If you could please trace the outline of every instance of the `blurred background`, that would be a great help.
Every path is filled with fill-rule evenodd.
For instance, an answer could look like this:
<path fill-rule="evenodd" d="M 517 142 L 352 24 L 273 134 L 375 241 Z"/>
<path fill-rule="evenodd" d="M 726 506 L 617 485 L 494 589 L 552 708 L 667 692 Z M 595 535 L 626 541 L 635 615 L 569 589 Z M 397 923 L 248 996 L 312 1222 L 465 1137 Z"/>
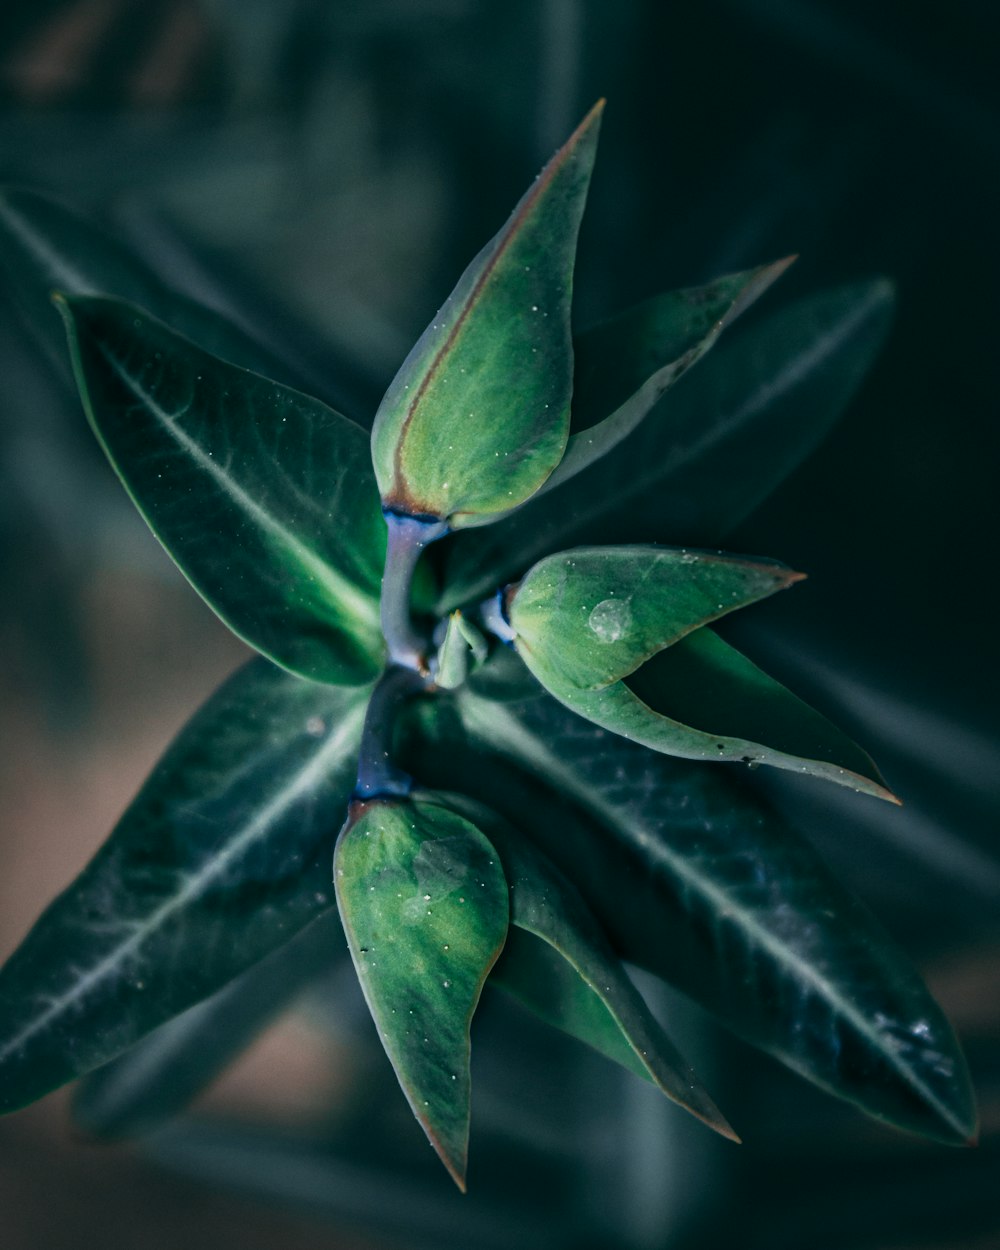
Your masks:
<path fill-rule="evenodd" d="M 576 281 L 580 326 L 649 294 L 798 252 L 801 258 L 766 303 L 878 273 L 897 283 L 899 316 L 884 355 L 836 433 L 729 544 L 809 571 L 809 583 L 730 632 L 769 668 L 855 732 L 907 803 L 902 811 L 760 777 L 918 962 L 965 1043 L 981 1098 L 983 1141 L 975 1152 L 920 1144 L 874 1125 L 749 1051 L 660 987 L 647 986 L 747 1144 L 738 1150 L 710 1136 L 633 1078 L 490 997 L 477 1020 L 470 1198 L 454 1194 L 406 1109 L 342 960 L 196 1102 L 193 1114 L 131 1146 L 94 1146 L 72 1127 L 64 1092 L 0 1123 L 0 1241 L 9 1250 L 243 1247 L 522 1247 L 550 1250 L 759 1247 L 775 1250 L 993 1250 L 1000 1245 L 1000 871 L 995 624 L 1000 146 L 996 8 L 969 0 L 930 10 L 896 0 L 708 0 L 700 4 L 582 0 L 9 0 L 0 11 L 0 179 L 49 192 L 127 241 L 171 284 L 230 313 L 286 360 L 289 379 L 363 420 L 471 255 L 499 226 L 528 181 L 599 95 L 609 100 Z M 12 950 L 46 902 L 85 864 L 176 729 L 245 653 L 174 571 L 101 461 L 62 368 L 41 355 L 0 289 L 0 787 L 0 955 Z"/>

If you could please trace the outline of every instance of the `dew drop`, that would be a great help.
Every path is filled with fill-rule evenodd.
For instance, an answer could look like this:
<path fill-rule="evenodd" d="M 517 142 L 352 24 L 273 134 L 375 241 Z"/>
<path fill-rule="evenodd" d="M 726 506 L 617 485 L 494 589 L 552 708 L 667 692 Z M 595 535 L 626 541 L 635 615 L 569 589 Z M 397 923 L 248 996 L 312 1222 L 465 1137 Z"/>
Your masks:
<path fill-rule="evenodd" d="M 591 611 L 588 618 L 588 626 L 600 642 L 609 644 L 617 642 L 627 635 L 631 624 L 632 613 L 628 600 L 619 600 L 611 598 L 600 601 Z"/>

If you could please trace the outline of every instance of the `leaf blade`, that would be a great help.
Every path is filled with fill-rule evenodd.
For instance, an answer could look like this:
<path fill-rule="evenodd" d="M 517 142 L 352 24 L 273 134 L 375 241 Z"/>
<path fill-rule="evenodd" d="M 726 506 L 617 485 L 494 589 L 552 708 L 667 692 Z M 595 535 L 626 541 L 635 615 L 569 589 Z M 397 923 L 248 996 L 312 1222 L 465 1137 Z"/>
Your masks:
<path fill-rule="evenodd" d="M 525 821 L 527 832 L 584 894 L 620 956 L 664 977 L 719 1017 L 729 1028 L 819 1086 L 879 1119 L 934 1140 L 960 1144 L 975 1136 L 976 1110 L 967 1065 L 954 1033 L 913 967 L 860 903 L 835 881 L 814 850 L 754 794 L 715 768 L 664 758 L 588 724 L 545 697 L 520 705 L 488 703 L 464 691 L 447 707 L 421 708 L 412 732 L 413 767 L 434 784 L 442 755 L 462 772 L 464 788 L 508 819 Z"/>
<path fill-rule="evenodd" d="M 563 454 L 568 433 L 572 372 L 570 307 L 576 240 L 594 156 L 602 106 L 600 102 L 544 169 L 501 231 L 470 264 L 451 295 L 405 360 L 377 413 L 372 433 L 372 456 L 384 504 L 398 511 L 444 518 L 455 528 L 477 523 L 477 515 L 504 511 L 528 498 L 553 470 Z"/>
<path fill-rule="evenodd" d="M 331 906 L 328 849 L 352 790 L 367 691 L 309 683 L 256 659 L 223 685 L 178 736 L 89 866 L 49 907 L 0 972 L 0 1110 L 9 1111 L 114 1058 L 151 1029 L 215 991 Z"/>
<path fill-rule="evenodd" d="M 796 257 L 791 257 L 744 272 L 720 278 L 704 286 L 668 292 L 648 300 L 613 319 L 575 337 L 574 395 L 571 431 L 563 459 L 540 490 L 545 492 L 563 483 L 608 453 L 633 431 L 674 383 L 712 348 L 723 331 L 782 275 Z"/>
<path fill-rule="evenodd" d="M 107 1141 L 126 1139 L 150 1133 L 186 1109 L 254 1040 L 284 1010 L 321 974 L 335 965 L 338 952 L 339 920 L 329 911 L 284 946 L 271 953 L 214 994 L 162 1024 L 120 1056 L 86 1076 L 74 1092 L 73 1119 L 88 1135 Z"/>
<path fill-rule="evenodd" d="M 507 885 L 492 845 L 478 828 L 454 812 L 424 799 L 355 803 L 337 843 L 334 862 L 337 897 L 344 929 L 365 997 L 402 1090 L 435 1151 L 460 1189 L 465 1190 L 471 1095 L 470 1026 L 482 987 L 505 942 L 508 923 Z"/>
<path fill-rule="evenodd" d="M 787 588 L 803 577 L 777 562 L 649 545 L 579 547 L 540 560 L 506 595 L 506 610 L 518 652 L 541 683 L 557 694 L 601 688 L 629 675 L 649 658 L 707 622 Z"/>
<path fill-rule="evenodd" d="M 440 795 L 440 801 L 474 817 L 499 852 L 510 889 L 510 932 L 501 957 L 489 975 L 543 1019 L 576 1037 L 657 1086 L 669 1099 L 724 1136 L 738 1140 L 691 1068 L 656 1021 L 608 943 L 594 915 L 574 885 L 527 838 L 489 812 L 456 795 Z"/>
<path fill-rule="evenodd" d="M 140 310 L 115 299 L 84 297 L 62 300 L 79 388 L 91 426 L 117 473 L 148 524 L 196 590 L 235 633 L 273 661 L 309 679 L 360 685 L 371 681 L 379 671 L 383 650 L 377 609 L 385 536 L 363 430 L 315 400 L 209 355 Z M 213 541 L 205 542 L 205 524 L 214 523 Z"/>
<path fill-rule="evenodd" d="M 223 316 L 163 284 L 157 275 L 118 241 L 53 199 L 22 187 L 9 186 L 0 189 L 0 262 L 10 279 L 10 288 L 27 324 L 55 366 L 66 371 L 65 335 L 51 304 L 51 293 L 58 290 L 71 295 L 113 295 L 145 307 L 203 348 L 236 365 L 272 375 L 289 384 L 296 383 L 284 364 L 266 347 Z"/>
<path fill-rule="evenodd" d="M 877 281 L 827 291 L 806 299 L 744 331 L 733 343 L 725 343 L 665 399 L 662 412 L 646 421 L 605 458 L 549 494 L 528 503 L 478 536 L 452 535 L 439 607 L 443 611 L 483 599 L 547 553 L 576 544 L 644 542 L 651 538 L 677 545 L 712 546 L 735 528 L 823 440 L 855 393 L 889 329 L 893 298 L 890 284 Z"/>

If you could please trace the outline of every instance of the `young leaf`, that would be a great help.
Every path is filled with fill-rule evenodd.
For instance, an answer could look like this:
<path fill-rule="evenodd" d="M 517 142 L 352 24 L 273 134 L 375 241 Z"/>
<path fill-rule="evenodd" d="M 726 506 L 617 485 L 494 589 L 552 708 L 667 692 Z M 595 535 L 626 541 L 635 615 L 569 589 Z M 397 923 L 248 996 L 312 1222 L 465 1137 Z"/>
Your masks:
<path fill-rule="evenodd" d="M 198 592 L 238 636 L 283 667 L 314 680 L 342 684 L 366 684 L 379 673 L 384 655 L 377 608 L 386 539 L 364 433 L 350 421 L 309 397 L 209 355 L 140 310 L 119 300 L 90 297 L 62 300 L 80 393 L 95 433 L 145 520 Z"/>
<path fill-rule="evenodd" d="M 477 535 L 457 534 L 450 539 L 439 612 L 485 598 L 544 555 L 573 545 L 657 541 L 696 546 L 714 546 L 760 504 L 824 438 L 850 401 L 879 350 L 892 317 L 892 287 L 883 280 L 837 289 L 804 299 L 722 345 L 666 398 L 662 407 L 607 456 L 569 481 Z"/>
<path fill-rule="evenodd" d="M 788 587 L 803 576 L 778 563 L 683 549 L 639 545 L 618 547 L 582 547 L 550 556 L 536 564 L 506 595 L 506 608 L 518 652 L 539 681 L 559 697 L 567 691 L 599 689 L 629 674 L 646 660 L 701 625 Z"/>
<path fill-rule="evenodd" d="M 452 294 L 407 357 L 378 410 L 372 434 L 372 459 L 384 503 L 396 511 L 444 518 L 455 528 L 476 524 L 480 516 L 511 509 L 534 493 L 562 458 L 568 434 L 573 362 L 570 310 L 576 241 L 595 153 L 602 104 L 597 105 L 537 178 L 501 231 L 469 265 Z"/>
<path fill-rule="evenodd" d="M 753 793 L 718 769 L 665 758 L 583 722 L 547 697 L 521 704 L 486 702 L 464 689 L 451 698 L 413 706 L 408 766 L 434 785 L 460 772 L 464 789 L 523 829 L 581 890 L 619 955 L 664 977 L 719 1016 L 729 1027 L 823 1088 L 891 1124 L 948 1143 L 965 1142 L 975 1135 L 976 1111 L 964 1057 L 949 1025 L 911 965 L 859 902 L 844 891 L 811 848 Z"/>
<path fill-rule="evenodd" d="M 442 689 L 453 689 L 463 684 L 471 672 L 480 667 L 486 659 L 488 650 L 486 640 L 477 628 L 463 616 L 462 612 L 457 611 L 449 615 L 444 636 L 437 655 L 437 664 L 434 676 L 435 684 Z"/>
<path fill-rule="evenodd" d="M 368 690 L 309 683 L 256 659 L 231 678 L 182 731 L 88 867 L 45 912 L 0 973 L 0 1110 L 13 1110 L 117 1056 L 149 1031 L 215 991 L 290 938 L 333 903 L 329 883 L 329 845 L 350 797 Z"/>
<path fill-rule="evenodd" d="M 73 1102 L 73 1117 L 83 1131 L 102 1140 L 117 1140 L 149 1133 L 187 1108 L 254 1040 L 257 1036 L 340 957 L 339 920 L 333 909 L 308 926 L 303 932 L 209 997 L 156 1028 L 118 1058 L 91 1073 L 78 1085 Z"/>
<path fill-rule="evenodd" d="M 510 889 L 510 930 L 503 952 L 490 978 L 543 1018 L 656 1085 L 666 1096 L 724 1136 L 738 1140 L 682 1056 L 678 1053 L 644 1003 L 577 889 L 539 850 L 496 815 L 460 796 L 440 795 L 440 801 L 476 821 L 498 850 Z"/>
<path fill-rule="evenodd" d="M 540 490 L 547 491 L 569 479 L 609 452 L 631 433 L 668 389 L 713 346 L 724 329 L 764 293 L 796 258 L 790 257 L 774 263 L 718 279 L 702 287 L 684 289 L 655 296 L 611 320 L 575 337 L 574 393 L 569 441 L 563 459 Z"/>
<path fill-rule="evenodd" d="M 375 801 L 354 803 L 336 847 L 334 863 L 337 898 L 351 954 L 378 1031 L 411 1108 L 456 1184 L 464 1191 L 470 1118 L 470 1025 L 485 979 L 503 947 L 508 925 L 508 890 L 497 854 L 481 830 L 457 814 L 431 801 Z"/>

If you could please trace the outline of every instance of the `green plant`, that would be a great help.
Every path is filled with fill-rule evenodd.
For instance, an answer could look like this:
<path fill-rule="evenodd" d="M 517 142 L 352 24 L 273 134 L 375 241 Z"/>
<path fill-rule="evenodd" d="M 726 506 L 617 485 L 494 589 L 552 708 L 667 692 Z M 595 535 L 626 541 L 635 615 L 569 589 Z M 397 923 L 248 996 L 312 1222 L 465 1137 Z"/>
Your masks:
<path fill-rule="evenodd" d="M 946 1021 L 903 955 L 729 763 L 798 771 L 894 800 L 862 750 L 712 631 L 710 623 L 800 580 L 781 563 L 636 540 L 725 533 L 787 474 L 838 416 L 878 346 L 891 300 L 885 283 L 867 283 L 810 299 L 738 341 L 648 420 L 655 403 L 787 266 L 786 261 L 655 298 L 574 339 L 570 325 L 573 264 L 600 119 L 597 108 L 542 173 L 499 234 L 472 263 L 389 387 L 370 434 L 323 403 L 259 374 L 260 348 L 218 317 L 172 294 L 117 247 L 34 195 L 9 192 L 0 213 L 8 260 L 30 298 L 55 287 L 85 408 L 95 433 L 138 508 L 198 592 L 260 656 L 230 679 L 180 734 L 90 866 L 46 912 L 1 973 L 0 1100 L 10 1110 L 113 1060 L 179 1012 L 270 966 L 270 1002 L 314 972 L 335 901 L 369 1006 L 407 1098 L 449 1172 L 464 1187 L 470 1106 L 469 1025 L 487 976 L 549 1020 L 623 1064 L 725 1135 L 731 1130 L 634 989 L 622 961 L 638 963 L 682 988 L 751 1042 L 875 1116 L 929 1137 L 962 1143 L 976 1132 L 965 1061 Z"/>

